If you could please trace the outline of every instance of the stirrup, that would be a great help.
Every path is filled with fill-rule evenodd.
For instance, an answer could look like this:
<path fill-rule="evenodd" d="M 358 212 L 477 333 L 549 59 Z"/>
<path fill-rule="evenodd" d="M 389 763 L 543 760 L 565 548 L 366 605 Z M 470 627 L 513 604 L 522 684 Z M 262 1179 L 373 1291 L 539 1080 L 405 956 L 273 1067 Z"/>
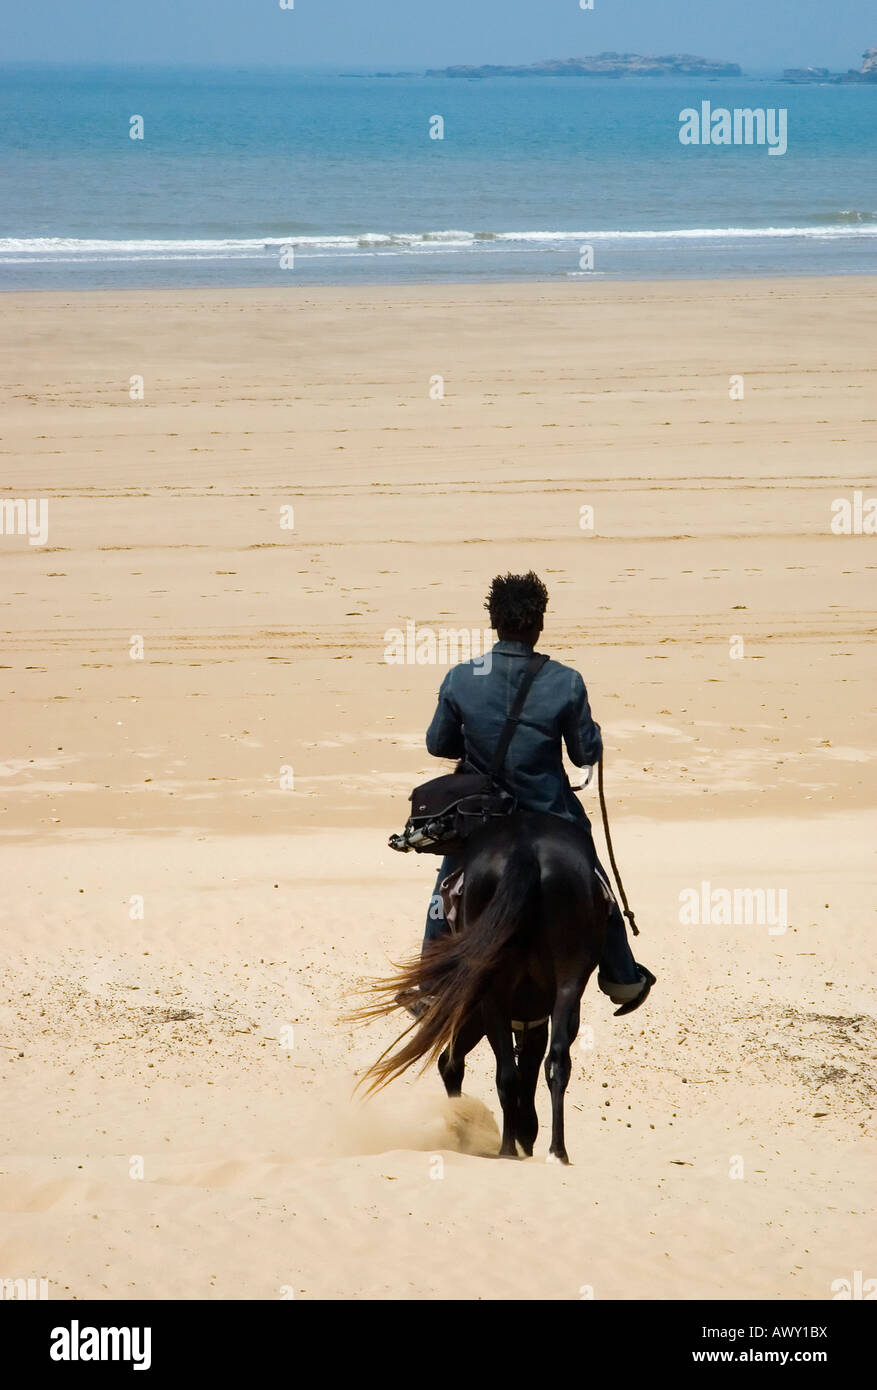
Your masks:
<path fill-rule="evenodd" d="M 647 998 L 651 988 L 656 982 L 656 976 L 644 966 L 637 962 L 637 967 L 645 978 L 644 987 L 636 997 L 626 1002 L 613 1013 L 615 1017 L 626 1015 L 636 1010 Z"/>
<path fill-rule="evenodd" d="M 420 1020 L 429 1009 L 435 1001 L 434 996 L 424 994 L 416 987 L 398 992 L 394 999 L 395 1004 L 404 1009 L 416 1020 Z"/>

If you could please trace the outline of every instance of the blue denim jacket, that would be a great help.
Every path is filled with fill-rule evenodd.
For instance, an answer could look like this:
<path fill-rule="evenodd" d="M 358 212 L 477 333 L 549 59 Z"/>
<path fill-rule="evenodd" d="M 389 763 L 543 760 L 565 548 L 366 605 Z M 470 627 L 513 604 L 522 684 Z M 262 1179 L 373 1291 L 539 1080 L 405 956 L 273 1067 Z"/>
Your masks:
<path fill-rule="evenodd" d="M 585 684 L 578 671 L 550 659 L 535 677 L 506 757 L 501 782 L 517 797 L 522 809 L 553 814 L 575 822 L 588 821 L 584 810 L 571 788 L 562 764 L 562 743 L 575 766 L 595 764 L 602 750 L 601 732 L 591 715 Z M 466 758 L 477 770 L 487 770 L 533 648 L 517 641 L 500 641 L 494 645 L 488 657 L 459 664 L 450 670 L 441 685 L 437 708 L 426 735 L 427 752 L 439 758 Z"/>

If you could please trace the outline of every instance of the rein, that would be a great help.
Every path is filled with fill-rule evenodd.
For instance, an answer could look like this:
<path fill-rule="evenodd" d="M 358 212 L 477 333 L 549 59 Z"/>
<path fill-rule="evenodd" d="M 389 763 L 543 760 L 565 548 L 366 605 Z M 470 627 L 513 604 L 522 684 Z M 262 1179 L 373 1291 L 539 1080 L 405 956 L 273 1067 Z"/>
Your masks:
<path fill-rule="evenodd" d="M 636 923 L 634 914 L 629 905 L 615 858 L 609 827 L 604 791 L 604 759 L 601 751 L 598 767 L 598 788 L 603 827 L 611 865 L 623 905 L 624 915 L 628 920 L 634 937 L 640 934 Z"/>

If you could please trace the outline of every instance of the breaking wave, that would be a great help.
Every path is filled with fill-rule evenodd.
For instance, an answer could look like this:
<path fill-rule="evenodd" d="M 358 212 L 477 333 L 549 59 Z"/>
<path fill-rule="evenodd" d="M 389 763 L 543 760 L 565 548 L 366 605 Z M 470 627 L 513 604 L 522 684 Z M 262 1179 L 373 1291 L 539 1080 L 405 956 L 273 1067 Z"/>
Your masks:
<path fill-rule="evenodd" d="M 0 264 L 84 262 L 128 262 L 262 260 L 289 247 L 304 258 L 339 256 L 420 255 L 459 252 L 479 252 L 525 246 L 588 242 L 767 240 L 785 238 L 834 240 L 877 236 L 877 212 L 846 210 L 816 215 L 809 225 L 782 227 L 778 226 L 618 230 L 614 229 L 504 231 L 444 229 L 421 232 L 377 232 L 257 238 L 111 239 L 65 237 L 0 237 Z"/>

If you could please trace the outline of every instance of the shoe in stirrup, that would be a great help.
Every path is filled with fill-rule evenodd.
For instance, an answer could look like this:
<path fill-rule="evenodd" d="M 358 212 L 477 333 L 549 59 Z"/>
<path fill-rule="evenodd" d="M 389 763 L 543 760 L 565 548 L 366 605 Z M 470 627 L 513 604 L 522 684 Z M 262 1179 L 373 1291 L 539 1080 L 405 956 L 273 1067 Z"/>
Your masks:
<path fill-rule="evenodd" d="M 598 987 L 616 1004 L 621 1006 L 615 1010 L 615 1017 L 626 1015 L 636 1010 L 646 999 L 652 986 L 656 981 L 655 975 L 644 966 L 636 962 L 640 977 L 639 981 L 628 983 L 618 983 L 606 980 L 606 978 L 598 975 Z"/>

